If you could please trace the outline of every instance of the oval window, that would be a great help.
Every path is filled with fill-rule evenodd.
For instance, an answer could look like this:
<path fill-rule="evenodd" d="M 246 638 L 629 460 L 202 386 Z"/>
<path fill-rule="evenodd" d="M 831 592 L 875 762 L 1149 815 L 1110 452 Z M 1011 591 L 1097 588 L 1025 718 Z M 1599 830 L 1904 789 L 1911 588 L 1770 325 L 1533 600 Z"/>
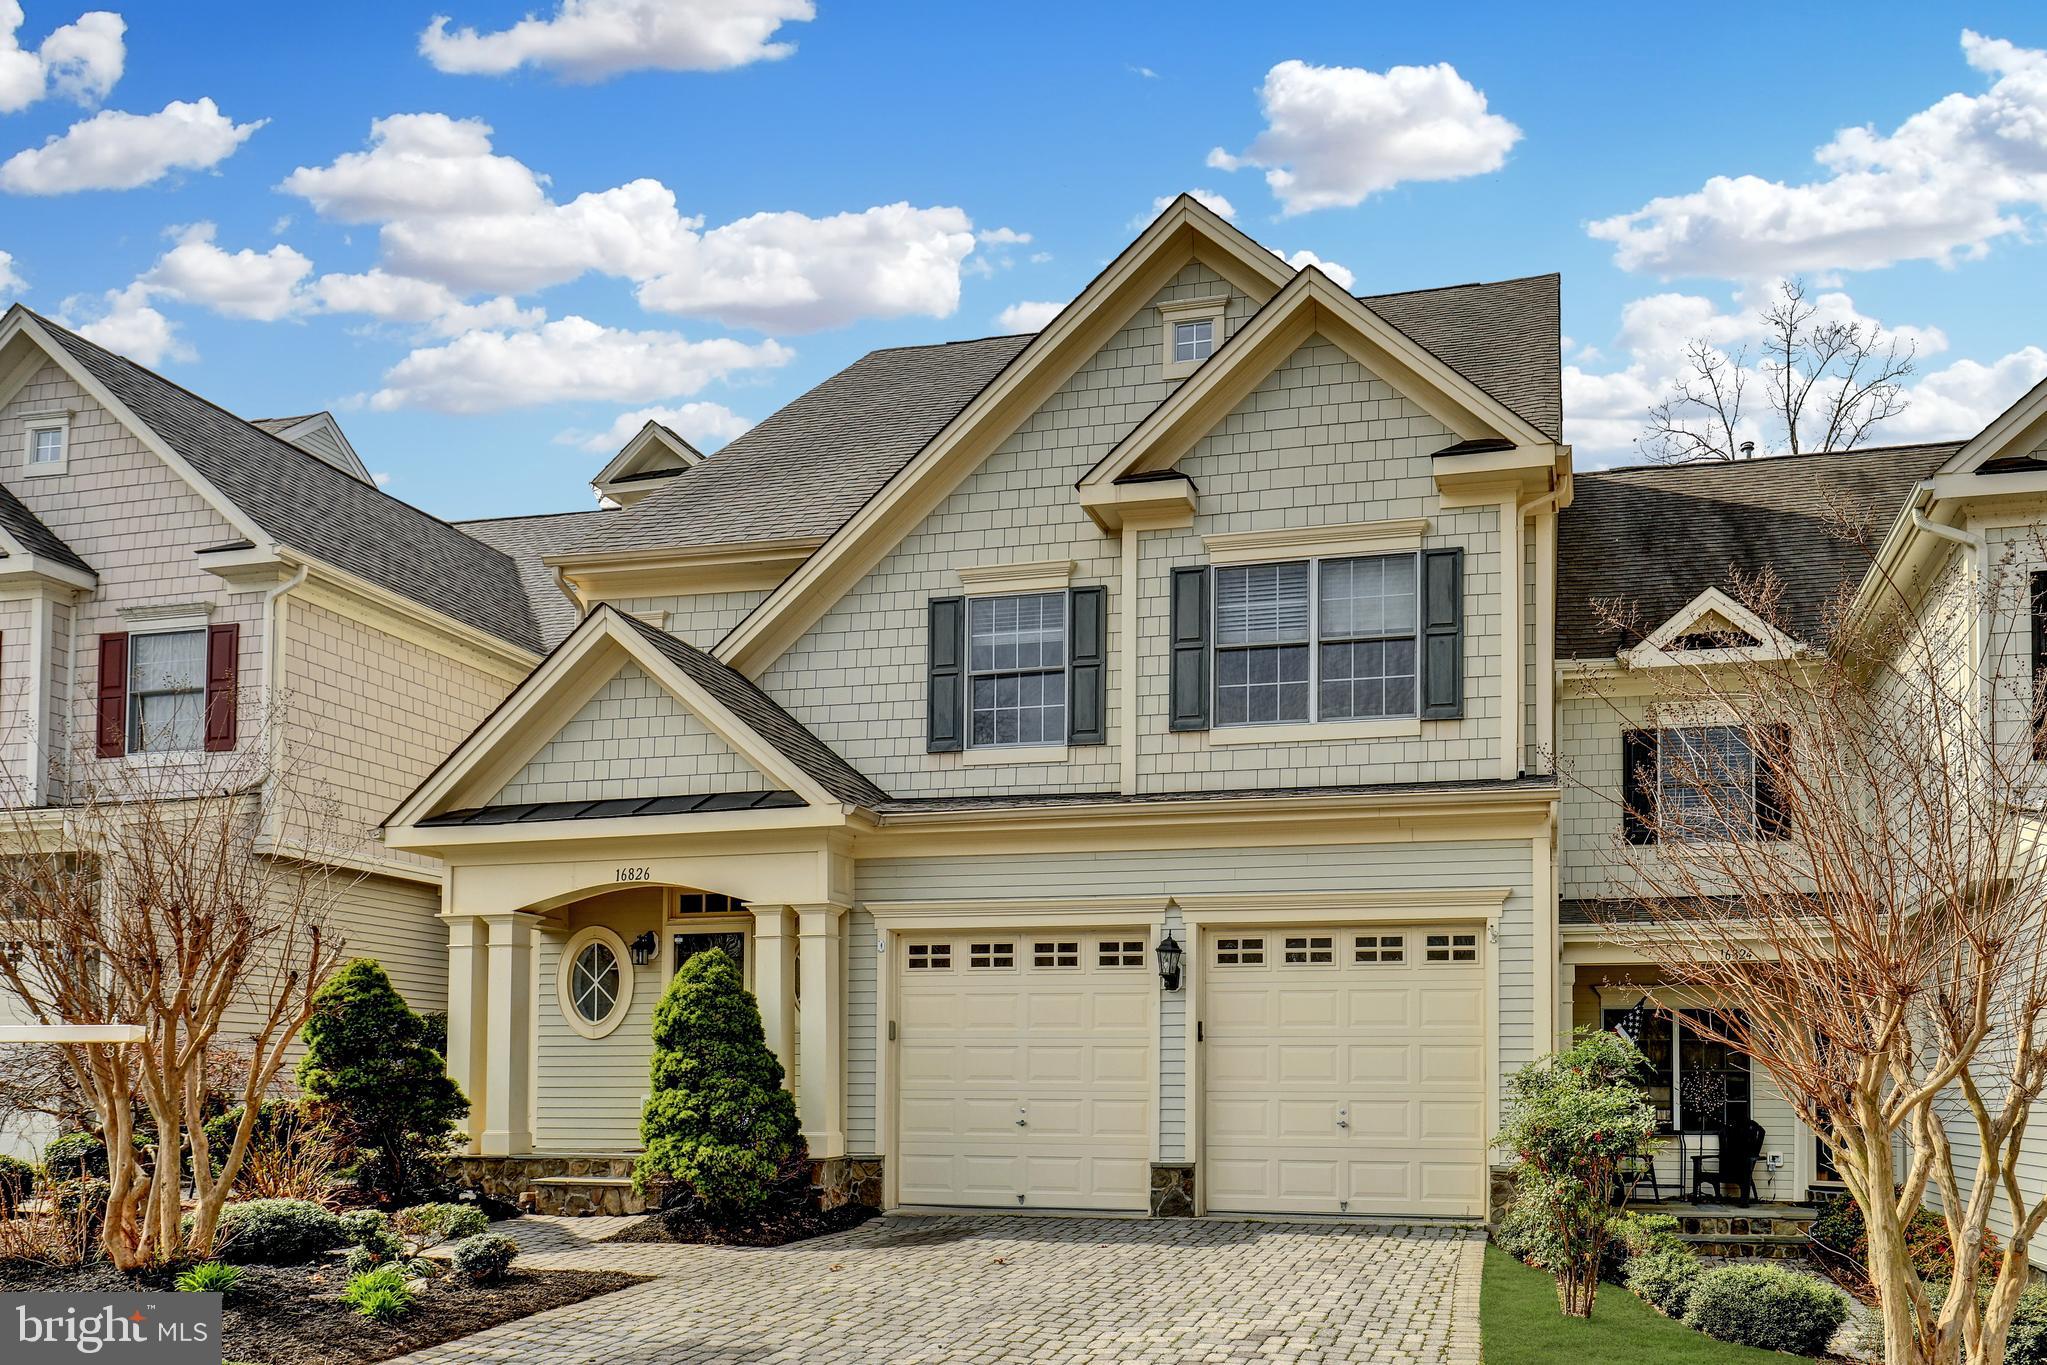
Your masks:
<path fill-rule="evenodd" d="M 625 943 L 615 931 L 593 925 L 578 932 L 566 943 L 557 980 L 559 1003 L 569 1025 L 587 1038 L 601 1038 L 621 1024 L 630 1004 L 634 984 L 632 971 L 625 961 Z"/>

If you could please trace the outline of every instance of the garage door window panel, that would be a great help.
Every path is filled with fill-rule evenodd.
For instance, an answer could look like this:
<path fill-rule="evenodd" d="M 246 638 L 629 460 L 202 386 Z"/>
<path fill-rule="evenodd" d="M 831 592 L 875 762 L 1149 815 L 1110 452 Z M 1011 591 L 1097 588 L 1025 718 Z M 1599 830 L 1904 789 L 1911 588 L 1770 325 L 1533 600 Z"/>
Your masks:
<path fill-rule="evenodd" d="M 1405 937 L 1401 935 L 1357 935 L 1354 939 L 1354 962 L 1362 964 L 1399 964 L 1405 961 Z"/>
<path fill-rule="evenodd" d="M 1473 963 L 1478 960 L 1477 935 L 1470 933 L 1431 933 L 1426 935 L 1424 961 L 1431 964 L 1454 963 Z"/>
<path fill-rule="evenodd" d="M 1216 940 L 1215 962 L 1219 967 L 1236 966 L 1262 966 L 1265 962 L 1265 940 L 1261 937 L 1223 937 Z"/>
<path fill-rule="evenodd" d="M 967 961 L 968 969 L 997 970 L 1014 970 L 1016 966 L 1016 944 L 1012 941 L 985 941 L 969 943 Z"/>
<path fill-rule="evenodd" d="M 1034 944 L 1032 958 L 1034 968 L 1045 970 L 1055 970 L 1078 969 L 1080 965 L 1080 943 L 1075 940 L 1041 940 Z"/>
<path fill-rule="evenodd" d="M 1140 940 L 1104 940 L 1098 945 L 1097 966 L 1104 969 L 1116 969 L 1141 968 L 1144 964 L 1144 943 Z"/>
<path fill-rule="evenodd" d="M 1282 961 L 1287 965 L 1311 965 L 1332 964 L 1334 960 L 1334 939 L 1330 936 L 1287 936 L 1284 941 Z"/>
<path fill-rule="evenodd" d="M 952 945 L 948 943 L 911 943 L 906 948 L 906 967 L 913 971 L 949 971 L 952 967 Z"/>

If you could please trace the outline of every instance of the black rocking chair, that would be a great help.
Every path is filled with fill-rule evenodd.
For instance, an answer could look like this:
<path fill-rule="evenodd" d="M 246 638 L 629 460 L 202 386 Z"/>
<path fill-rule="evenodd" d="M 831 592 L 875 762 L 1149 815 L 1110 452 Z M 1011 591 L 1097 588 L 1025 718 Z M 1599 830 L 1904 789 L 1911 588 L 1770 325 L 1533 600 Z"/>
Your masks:
<path fill-rule="evenodd" d="M 1767 1131 L 1752 1118 L 1722 1130 L 1718 1134 L 1717 1152 L 1692 1155 L 1692 1200 L 1702 1201 L 1703 1186 L 1712 1184 L 1720 1198 L 1725 1199 L 1730 1189 L 1734 1191 L 1736 1202 L 1744 1206 L 1758 1197 L 1753 1178 L 1754 1167 L 1761 1154 Z"/>

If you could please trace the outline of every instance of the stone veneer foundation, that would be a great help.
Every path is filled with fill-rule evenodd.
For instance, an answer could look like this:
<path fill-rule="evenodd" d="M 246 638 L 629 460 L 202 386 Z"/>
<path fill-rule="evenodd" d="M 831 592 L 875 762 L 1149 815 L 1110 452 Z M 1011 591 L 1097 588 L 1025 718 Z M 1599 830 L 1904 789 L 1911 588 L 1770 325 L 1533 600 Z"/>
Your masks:
<path fill-rule="evenodd" d="M 632 1189 L 633 1156 L 526 1155 L 505 1157 L 462 1156 L 451 1164 L 457 1182 L 532 1213 L 563 1216 L 642 1214 L 658 1203 Z M 877 1156 L 823 1159 L 811 1163 L 812 1192 L 821 1209 L 829 1210 L 853 1203 L 879 1208 L 882 1200 L 882 1161 Z"/>
<path fill-rule="evenodd" d="M 1149 1206 L 1151 1217 L 1189 1218 L 1194 1216 L 1195 1175 L 1193 1164 L 1171 1163 L 1154 1163 L 1150 1169 Z"/>

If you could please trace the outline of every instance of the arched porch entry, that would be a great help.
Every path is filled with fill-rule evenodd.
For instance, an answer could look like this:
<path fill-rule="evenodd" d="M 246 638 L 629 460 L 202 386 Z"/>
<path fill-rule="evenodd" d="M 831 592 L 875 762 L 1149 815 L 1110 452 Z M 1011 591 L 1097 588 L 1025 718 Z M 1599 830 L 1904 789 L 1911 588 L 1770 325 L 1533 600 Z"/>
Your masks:
<path fill-rule="evenodd" d="M 816 884 L 806 875 L 717 876 L 718 868 L 668 867 L 653 861 L 604 866 L 604 876 L 547 877 L 562 888 L 504 911 L 478 904 L 522 885 L 529 895 L 541 880 L 503 867 L 452 869 L 445 914 L 450 932 L 449 1067 L 472 1101 L 470 1151 L 483 1157 L 619 1158 L 639 1149 L 638 1120 L 647 1090 L 653 1009 L 686 956 L 718 946 L 738 957 L 744 977 L 760 1004 L 766 1041 L 783 1065 L 813 1158 L 844 1155 L 844 902 L 790 897 Z M 795 871 L 815 870 L 815 859 L 800 859 Z"/>

